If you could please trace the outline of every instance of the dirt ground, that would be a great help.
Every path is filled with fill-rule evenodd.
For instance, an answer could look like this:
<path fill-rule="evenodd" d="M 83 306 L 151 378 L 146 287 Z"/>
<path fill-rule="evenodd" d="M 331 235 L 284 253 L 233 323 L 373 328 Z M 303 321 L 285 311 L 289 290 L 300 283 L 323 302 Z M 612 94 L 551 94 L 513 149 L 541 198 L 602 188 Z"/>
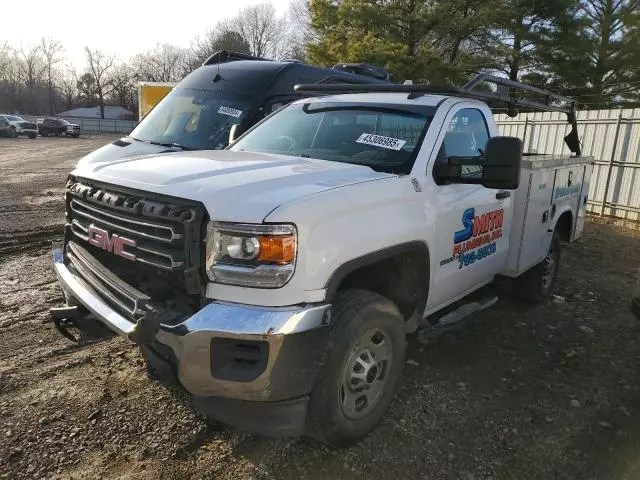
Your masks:
<path fill-rule="evenodd" d="M 99 137 L 76 139 L 0 139 L 0 413 L 0 478 L 174 479 L 183 478 L 240 479 L 519 479 L 640 479 L 640 326 L 627 311 L 640 253 L 640 232 L 591 221 L 586 226 L 584 239 L 564 251 L 556 298 L 535 308 L 505 298 L 465 328 L 425 346 L 410 338 L 404 379 L 391 408 L 379 428 L 355 447 L 333 451 L 309 439 L 275 440 L 244 434 L 206 420 L 189 408 L 187 400 L 146 377 L 142 360 L 135 347 L 119 337 L 86 339 L 76 345 L 58 334 L 48 321 L 47 309 L 61 304 L 61 293 L 55 282 L 50 259 L 50 242 L 60 240 L 63 218 L 62 194 L 66 175 L 78 157 L 117 137 Z"/>

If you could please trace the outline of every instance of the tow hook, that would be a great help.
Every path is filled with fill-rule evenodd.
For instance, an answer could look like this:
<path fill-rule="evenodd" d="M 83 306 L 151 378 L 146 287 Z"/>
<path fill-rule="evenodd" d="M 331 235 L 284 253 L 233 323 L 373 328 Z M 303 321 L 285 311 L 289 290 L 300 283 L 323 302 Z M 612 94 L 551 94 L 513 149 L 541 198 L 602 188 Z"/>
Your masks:
<path fill-rule="evenodd" d="M 80 316 L 80 310 L 78 306 L 68 306 L 64 307 L 59 307 L 51 308 L 49 312 L 55 328 L 64 336 L 68 339 L 74 342 L 78 342 L 78 340 L 68 329 L 68 327 L 72 327 L 77 325 L 76 321 Z"/>
<path fill-rule="evenodd" d="M 152 309 L 146 312 L 137 322 L 132 331 L 128 334 L 128 338 L 139 345 L 149 344 L 153 342 L 162 322 L 162 316 L 157 311 Z"/>

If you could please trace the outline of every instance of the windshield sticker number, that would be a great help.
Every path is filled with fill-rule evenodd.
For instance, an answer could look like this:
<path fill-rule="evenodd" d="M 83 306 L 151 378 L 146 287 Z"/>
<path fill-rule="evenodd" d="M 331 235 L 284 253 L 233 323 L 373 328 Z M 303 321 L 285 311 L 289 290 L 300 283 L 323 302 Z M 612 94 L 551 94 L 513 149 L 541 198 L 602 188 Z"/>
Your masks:
<path fill-rule="evenodd" d="M 218 113 L 229 116 L 233 117 L 238 118 L 244 113 L 240 110 L 235 109 L 228 107 L 222 106 L 218 108 Z"/>
<path fill-rule="evenodd" d="M 372 134 L 364 133 L 355 141 L 358 143 L 375 146 L 383 148 L 388 149 L 399 151 L 407 142 L 403 140 Z"/>

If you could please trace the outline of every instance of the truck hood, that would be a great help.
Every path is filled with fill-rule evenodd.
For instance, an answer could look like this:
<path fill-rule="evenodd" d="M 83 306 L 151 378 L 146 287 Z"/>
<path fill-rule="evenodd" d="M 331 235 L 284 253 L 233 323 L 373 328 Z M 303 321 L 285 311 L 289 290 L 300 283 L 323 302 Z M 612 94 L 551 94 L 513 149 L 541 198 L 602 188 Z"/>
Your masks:
<path fill-rule="evenodd" d="M 175 152 L 179 150 L 135 140 L 129 137 L 124 137 L 114 142 L 107 144 L 83 157 L 77 164 L 82 165 L 89 163 L 98 163 L 113 162 L 114 160 L 142 155 L 159 154 L 166 152 Z"/>
<path fill-rule="evenodd" d="M 283 204 L 307 196 L 333 189 L 368 181 L 394 177 L 395 175 L 377 172 L 368 167 L 328 161 L 286 156 L 222 150 L 218 151 L 200 151 L 140 156 L 99 163 L 81 162 L 71 174 L 78 177 L 160 194 L 202 202 L 207 209 L 211 218 L 220 221 L 260 223 L 271 211 Z"/>

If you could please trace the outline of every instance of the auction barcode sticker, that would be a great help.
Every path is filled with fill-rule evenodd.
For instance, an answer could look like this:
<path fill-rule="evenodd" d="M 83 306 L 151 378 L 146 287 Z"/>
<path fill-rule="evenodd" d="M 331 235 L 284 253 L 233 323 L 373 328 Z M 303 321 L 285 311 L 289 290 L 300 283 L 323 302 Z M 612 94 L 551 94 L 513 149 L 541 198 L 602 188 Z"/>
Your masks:
<path fill-rule="evenodd" d="M 391 137 L 387 137 L 373 134 L 364 133 L 355 141 L 358 143 L 375 146 L 388 149 L 395 150 L 400 150 L 406 143 L 406 141 L 400 139 L 396 139 Z"/>
<path fill-rule="evenodd" d="M 218 113 L 238 118 L 242 115 L 243 111 L 235 109 L 228 107 L 222 106 L 218 108 Z"/>

